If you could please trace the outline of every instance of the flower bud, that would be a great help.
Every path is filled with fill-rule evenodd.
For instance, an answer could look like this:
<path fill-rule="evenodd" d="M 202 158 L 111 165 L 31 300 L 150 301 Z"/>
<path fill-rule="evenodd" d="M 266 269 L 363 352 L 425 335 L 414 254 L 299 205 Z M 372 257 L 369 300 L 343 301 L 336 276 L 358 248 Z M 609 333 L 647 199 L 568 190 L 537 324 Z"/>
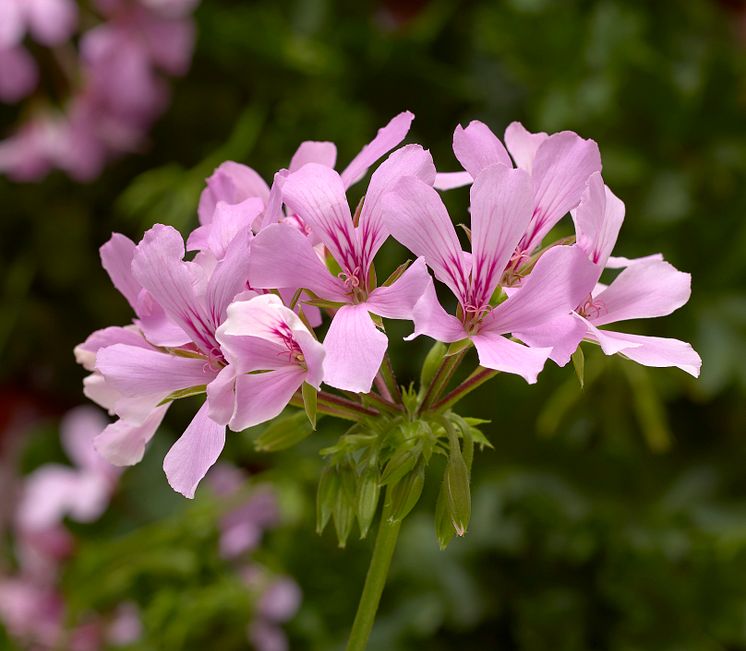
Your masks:
<path fill-rule="evenodd" d="M 424 389 L 428 387 L 432 381 L 438 368 L 442 362 L 447 348 L 443 342 L 436 341 L 428 353 L 423 364 L 421 372 L 420 381 L 421 387 Z"/>
<path fill-rule="evenodd" d="M 370 467 L 360 478 L 358 493 L 358 507 L 357 512 L 358 522 L 361 534 L 361 539 L 366 537 L 366 536 L 376 512 L 380 494 L 380 484 L 378 471 Z"/>
<path fill-rule="evenodd" d="M 254 442 L 255 447 L 258 451 L 275 452 L 286 449 L 298 443 L 308 437 L 312 432 L 311 425 L 308 421 L 304 412 L 300 411 L 287 416 L 281 417 L 273 421 Z"/>
<path fill-rule="evenodd" d="M 392 522 L 397 522 L 403 520 L 417 503 L 423 490 L 425 473 L 425 465 L 420 461 L 413 470 L 398 482 L 390 486 L 389 491 L 390 492 L 391 508 L 389 519 Z"/>

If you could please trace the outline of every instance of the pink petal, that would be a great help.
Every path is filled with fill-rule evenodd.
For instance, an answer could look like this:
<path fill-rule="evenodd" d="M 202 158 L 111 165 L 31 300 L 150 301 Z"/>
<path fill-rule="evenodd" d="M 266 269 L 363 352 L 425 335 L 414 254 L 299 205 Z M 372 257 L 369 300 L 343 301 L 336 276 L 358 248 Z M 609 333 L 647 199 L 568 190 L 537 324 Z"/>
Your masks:
<path fill-rule="evenodd" d="M 476 303 L 475 307 L 481 307 L 488 303 L 513 253 L 531 218 L 533 194 L 531 180 L 526 172 L 498 164 L 487 167 L 476 177 L 471 189 L 472 290 L 471 300 Z"/>
<path fill-rule="evenodd" d="M 588 328 L 586 321 L 573 313 L 560 316 L 533 328 L 522 330 L 513 334 L 524 343 L 535 348 L 551 347 L 552 351 L 550 357 L 558 366 L 563 367 L 570 361 L 572 355 L 577 349 L 580 343 L 586 335 Z"/>
<path fill-rule="evenodd" d="M 100 349 L 119 343 L 151 349 L 152 347 L 133 326 L 127 327 L 112 326 L 93 333 L 81 344 L 74 349 L 75 358 L 77 363 L 82 365 L 86 370 L 91 371 L 95 370 L 96 354 Z"/>
<path fill-rule="evenodd" d="M 205 360 L 171 355 L 143 348 L 121 344 L 116 344 L 98 351 L 96 368 L 104 377 L 109 385 L 126 396 L 167 395 L 177 390 L 209 383 L 215 377 L 216 372 L 207 367 Z"/>
<path fill-rule="evenodd" d="M 289 172 L 294 172 L 300 169 L 304 165 L 308 163 L 315 163 L 326 166 L 333 169 L 336 163 L 337 153 L 335 144 L 331 142 L 321 141 L 304 141 L 298 148 L 292 158 L 289 167 Z"/>
<path fill-rule="evenodd" d="M 240 431 L 270 420 L 280 414 L 287 405 L 294 394 L 302 386 L 305 376 L 305 371 L 297 366 L 290 366 L 282 369 L 261 373 L 239 375 L 236 379 L 236 409 L 230 423 L 230 428 L 234 431 Z"/>
<path fill-rule="evenodd" d="M 147 444 L 158 429 L 170 405 L 166 404 L 156 408 L 143 422 L 137 423 L 120 419 L 108 426 L 94 441 L 94 447 L 101 456 L 109 462 L 117 466 L 128 466 L 136 464 L 142 459 Z"/>
<path fill-rule="evenodd" d="M 389 157 L 373 174 L 366 192 L 357 230 L 362 249 L 362 265 L 364 269 L 369 268 L 374 256 L 389 234 L 385 226 L 382 215 L 383 208 L 381 200 L 385 193 L 392 189 L 398 179 L 404 176 L 413 176 L 432 186 L 435 176 L 435 168 L 430 153 L 418 145 L 408 145 L 392 153 Z"/>
<path fill-rule="evenodd" d="M 634 345 L 627 347 L 621 348 L 620 353 L 631 360 L 650 367 L 677 367 L 695 377 L 699 377 L 702 360 L 690 344 L 676 339 L 637 335 L 601 330 L 595 330 L 596 334 L 593 338 L 599 340 L 606 344 L 604 348 L 605 352 L 611 342 L 615 341 Z"/>
<path fill-rule="evenodd" d="M 480 366 L 519 375 L 525 379 L 529 384 L 534 384 L 551 352 L 551 348 L 534 348 L 512 341 L 501 335 L 491 332 L 483 331 L 471 337 L 478 353 Z"/>
<path fill-rule="evenodd" d="M 641 262 L 656 261 L 663 261 L 664 259 L 662 253 L 657 253 L 641 257 L 632 259 L 620 256 L 610 256 L 607 261 L 605 267 L 611 269 L 624 268 Z"/>
<path fill-rule="evenodd" d="M 239 233 L 246 232 L 251 233 L 251 228 L 254 221 L 264 210 L 264 203 L 255 196 L 235 204 L 229 204 L 223 201 L 217 203 L 211 223 L 196 228 L 190 235 L 187 241 L 187 250 L 210 250 L 217 259 L 222 259 L 225 255 L 227 248 Z"/>
<path fill-rule="evenodd" d="M 169 483 L 173 489 L 191 500 L 194 496 L 196 488 L 209 469 L 216 461 L 225 446 L 225 426 L 219 425 L 209 418 L 207 402 L 200 409 L 182 435 L 172 446 L 164 459 L 163 468 Z"/>
<path fill-rule="evenodd" d="M 270 224 L 281 222 L 285 217 L 283 209 L 283 197 L 282 193 L 285 180 L 290 172 L 284 169 L 275 173 L 266 206 L 262 215 L 255 221 L 254 226 L 255 232 L 258 232 Z"/>
<path fill-rule="evenodd" d="M 194 24 L 190 21 L 182 20 L 160 19 L 150 15 L 147 19 L 141 21 L 140 30 L 152 62 L 162 70 L 173 76 L 180 76 L 188 73 L 195 37 L 195 31 Z"/>
<path fill-rule="evenodd" d="M 465 186 L 471 184 L 473 181 L 473 177 L 467 172 L 448 172 L 444 173 L 437 173 L 433 186 L 436 190 L 449 190 Z"/>
<path fill-rule="evenodd" d="M 370 294 L 366 302 L 369 311 L 383 317 L 395 319 L 411 319 L 415 305 L 423 295 L 431 280 L 426 267 L 424 258 L 419 257 L 392 285 L 378 287 Z"/>
<path fill-rule="evenodd" d="M 338 310 L 332 321 L 324 341 L 326 355 L 324 367 L 324 383 L 339 389 L 362 393 L 370 392 L 373 380 L 379 369 L 387 347 L 388 341 L 386 335 L 377 328 L 369 315 L 367 305 L 346 305 Z"/>
<path fill-rule="evenodd" d="M 251 197 L 257 197 L 266 203 L 269 197 L 269 188 L 264 180 L 250 167 L 231 161 L 226 161 L 220 165 L 206 181 L 207 186 L 200 196 L 198 211 L 200 224 L 208 224 L 211 220 L 218 201 L 223 201 L 229 204 L 239 203 Z"/>
<path fill-rule="evenodd" d="M 530 228 L 521 245 L 522 250 L 531 251 L 538 246 L 544 237 L 567 212 L 578 205 L 589 178 L 592 174 L 601 170 L 600 152 L 596 143 L 591 140 L 586 140 L 571 132 L 561 132 L 550 136 L 538 147 L 532 169 L 535 192 L 535 201 L 534 214 Z"/>
<path fill-rule="evenodd" d="M 589 179 L 588 184 L 578 207 L 571 212 L 575 225 L 578 245 L 582 248 L 593 262 L 604 268 L 615 244 L 624 219 L 625 205 L 604 184 L 600 173 L 593 173 Z"/>
<path fill-rule="evenodd" d="M 222 369 L 211 383 L 206 387 L 208 410 L 208 416 L 215 422 L 222 425 L 227 425 L 234 415 L 236 406 L 235 391 L 235 381 L 237 374 L 237 369 L 235 365 L 229 364 Z"/>
<path fill-rule="evenodd" d="M 538 148 L 549 137 L 545 132 L 533 133 L 526 130 L 520 122 L 512 122 L 506 129 L 504 137 L 507 148 L 515 162 L 516 166 L 531 173 L 534 159 Z"/>
<path fill-rule="evenodd" d="M 333 169 L 314 163 L 309 163 L 298 171 L 289 175 L 285 181 L 283 188 L 284 201 L 290 209 L 301 217 L 320 238 L 343 269 L 353 273 L 359 262 L 357 237 L 353 228 L 351 215 L 341 178 Z"/>
<path fill-rule="evenodd" d="M 126 298 L 132 308 L 136 310 L 138 296 L 142 288 L 140 284 L 134 277 L 132 271 L 132 262 L 137 246 L 127 237 L 118 233 L 114 233 L 111 238 L 99 249 L 102 265 L 107 272 L 117 290 Z"/>
<path fill-rule="evenodd" d="M 132 264 L 133 275 L 162 307 L 171 320 L 181 327 L 205 353 L 210 353 L 214 346 L 214 324 L 196 297 L 193 276 L 190 270 L 190 264 L 183 261 L 185 253 L 183 238 L 173 227 L 157 224 L 146 232 L 135 253 Z"/>
<path fill-rule="evenodd" d="M 590 262 L 582 250 L 575 246 L 556 246 L 545 252 L 539 259 L 530 275 L 524 280 L 523 285 L 504 302 L 497 306 L 483 321 L 482 331 L 486 329 L 501 334 L 523 331 L 540 325 L 570 312 L 588 296 L 598 277 L 599 271 L 597 266 Z"/>
<path fill-rule="evenodd" d="M 649 261 L 635 264 L 624 269 L 606 289 L 594 297 L 594 304 L 598 305 L 601 314 L 588 318 L 596 326 L 632 319 L 657 317 L 668 315 L 686 303 L 691 293 L 691 275 L 677 270 L 667 262 L 657 261 Z"/>
<path fill-rule="evenodd" d="M 272 224 L 261 231 L 252 242 L 249 266 L 249 281 L 252 287 L 265 289 L 301 287 L 308 289 L 320 297 L 329 300 L 346 302 L 347 298 L 342 282 L 333 276 L 320 260 L 308 239 L 296 229 L 286 224 Z"/>
<path fill-rule="evenodd" d="M 498 163 L 512 168 L 512 162 L 503 144 L 485 124 L 479 121 L 473 121 L 464 129 L 460 125 L 456 127 L 453 136 L 453 151 L 465 170 L 474 178 L 488 166 Z"/>
<path fill-rule="evenodd" d="M 458 341 L 467 337 L 463 324 L 454 316 L 447 313 L 440 304 L 432 280 L 427 285 L 421 297 L 415 305 L 413 312 L 414 332 L 404 339 L 411 340 L 423 334 L 436 340 L 448 343 Z"/>
<path fill-rule="evenodd" d="M 397 184 L 394 189 L 383 197 L 383 219 L 390 233 L 402 244 L 412 251 L 415 255 L 424 257 L 427 264 L 433 271 L 436 277 L 448 286 L 460 300 L 464 300 L 467 294 L 469 269 L 464 265 L 464 255 L 453 225 L 444 205 L 437 192 L 429 185 L 414 177 L 403 177 Z"/>
<path fill-rule="evenodd" d="M 406 111 L 397 115 L 385 126 L 378 130 L 376 137 L 362 149 L 360 153 L 353 159 L 341 174 L 341 178 L 345 189 L 357 182 L 365 175 L 369 167 L 386 153 L 401 143 L 407 135 L 414 117 L 411 112 Z"/>
<path fill-rule="evenodd" d="M 214 329 L 225 319 L 228 306 L 237 296 L 246 290 L 249 274 L 250 245 L 253 237 L 251 230 L 247 228 L 237 234 L 227 247 L 224 258 L 218 263 L 209 278 L 204 298 L 206 308 L 210 318 L 209 325 Z"/>

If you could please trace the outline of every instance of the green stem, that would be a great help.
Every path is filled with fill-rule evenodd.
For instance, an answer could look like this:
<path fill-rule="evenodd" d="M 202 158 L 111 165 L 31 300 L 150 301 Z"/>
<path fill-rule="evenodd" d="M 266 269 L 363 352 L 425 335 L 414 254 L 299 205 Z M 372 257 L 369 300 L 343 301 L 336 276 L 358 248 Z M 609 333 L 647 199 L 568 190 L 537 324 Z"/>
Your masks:
<path fill-rule="evenodd" d="M 444 411 L 454 405 L 465 396 L 480 386 L 499 373 L 499 371 L 480 367 L 476 367 L 478 368 L 465 380 L 442 399 L 434 404 L 432 410 L 438 412 Z"/>
<path fill-rule="evenodd" d="M 320 397 L 317 407 L 317 413 L 331 416 L 355 422 L 359 421 L 362 415 L 369 415 L 372 410 L 368 410 L 364 407 L 357 405 L 362 409 L 367 410 L 362 413 L 358 410 L 351 409 L 341 406 L 336 406 L 324 403 Z M 304 402 L 301 393 L 297 392 L 291 399 L 289 403 L 292 406 L 304 409 Z"/>
<path fill-rule="evenodd" d="M 318 391 L 318 401 L 325 403 L 335 409 L 341 409 L 359 414 L 359 416 L 368 416 L 375 417 L 380 414 L 377 410 L 366 407 L 348 399 L 322 391 Z"/>
<path fill-rule="evenodd" d="M 372 555 L 363 590 L 345 651 L 365 651 L 374 623 L 377 610 L 386 581 L 391 561 L 396 545 L 400 528 L 401 522 L 392 523 L 388 520 L 391 509 L 391 503 L 387 494 Z"/>
<path fill-rule="evenodd" d="M 419 407 L 418 414 L 425 413 L 440 396 L 447 386 L 456 370 L 466 354 L 466 350 L 444 358 L 435 374 Z"/>
<path fill-rule="evenodd" d="M 400 414 L 402 411 L 402 407 L 372 392 L 367 394 L 362 394 L 365 401 L 373 403 L 375 407 L 388 413 L 395 414 Z"/>

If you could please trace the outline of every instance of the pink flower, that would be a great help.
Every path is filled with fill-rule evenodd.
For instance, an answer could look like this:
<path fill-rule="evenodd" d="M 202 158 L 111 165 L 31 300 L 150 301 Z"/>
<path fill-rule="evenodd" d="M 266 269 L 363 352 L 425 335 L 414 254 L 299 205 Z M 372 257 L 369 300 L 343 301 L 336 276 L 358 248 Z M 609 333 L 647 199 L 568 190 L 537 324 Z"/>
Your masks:
<path fill-rule="evenodd" d="M 531 215 L 525 231 L 517 245 L 513 264 L 516 268 L 538 247 L 545 236 L 569 210 L 577 206 L 591 174 L 601 170 L 601 161 L 598 147 L 594 141 L 580 138 L 577 134 L 567 131 L 549 135 L 545 133 L 530 133 L 518 122 L 511 123 L 504 132 L 507 149 L 486 125 L 474 120 L 465 128 L 457 126 L 453 138 L 453 148 L 455 155 L 466 171 L 448 174 L 439 174 L 434 185 L 437 189 L 447 189 L 471 183 L 486 166 L 498 163 L 512 168 L 511 154 L 516 167 L 529 173 L 532 182 L 531 203 Z"/>
<path fill-rule="evenodd" d="M 78 350 L 79 359 L 90 366 L 94 354 L 95 373 L 88 380 L 87 395 L 120 417 L 96 439 L 97 450 L 116 465 L 130 465 L 142 459 L 145 446 L 159 425 L 169 404 L 162 404 L 173 392 L 196 387 L 209 387 L 227 362 L 216 338 L 216 331 L 227 315 L 228 305 L 246 289 L 249 232 L 234 238 L 221 261 L 209 252 L 204 252 L 191 262 L 184 261 L 184 242 L 178 232 L 167 226 L 157 225 L 148 231 L 137 247 L 120 235 L 102 249 L 102 257 L 115 285 L 127 298 L 141 318 L 142 333 L 123 328 L 109 328 L 93 334 Z M 193 497 L 196 486 L 221 452 L 225 439 L 225 422 L 217 423 L 208 416 L 210 396 L 166 457 L 163 468 L 173 488 L 189 497 Z M 148 325 L 143 315 L 153 319 Z"/>
<path fill-rule="evenodd" d="M 677 270 L 658 254 L 637 260 L 610 257 L 624 218 L 624 205 L 604 184 L 600 174 L 596 173 L 591 178 L 578 208 L 573 212 L 578 244 L 594 264 L 594 288 L 576 307 L 575 319 L 571 326 L 563 329 L 556 323 L 519 334 L 534 345 L 553 345 L 552 358 L 560 365 L 565 365 L 582 338 L 597 343 L 608 356 L 618 353 L 641 364 L 654 367 L 676 366 L 697 378 L 701 365 L 701 359 L 688 343 L 673 339 L 629 334 L 606 330 L 599 327 L 621 321 L 662 316 L 672 313 L 688 301 L 691 291 L 691 276 Z M 607 287 L 597 283 L 604 269 L 611 262 L 615 267 L 627 266 Z"/>
<path fill-rule="evenodd" d="M 232 430 L 239 431 L 274 418 L 285 408 L 294 394 L 306 382 L 318 390 L 323 378 L 324 349 L 293 311 L 284 306 L 278 296 L 268 294 L 245 300 L 238 300 L 229 306 L 227 318 L 218 330 L 216 335 L 228 364 L 207 391 L 212 406 L 209 414 L 217 421 L 227 423 Z"/>
<path fill-rule="evenodd" d="M 415 174 L 429 183 L 433 182 L 435 170 L 430 155 L 417 145 L 409 145 L 393 153 L 373 174 L 360 211 L 358 224 L 354 224 L 345 193 L 345 180 L 330 167 L 309 162 L 286 178 L 283 188 L 284 201 L 320 239 L 341 271 L 336 275 L 325 266 L 310 242 L 299 230 L 287 224 L 272 224 L 263 229 L 254 239 L 250 264 L 250 284 L 257 288 L 302 287 L 321 299 L 339 304 L 324 341 L 326 352 L 324 382 L 338 388 L 358 392 L 369 392 L 388 345 L 386 335 L 377 328 L 369 313 L 388 318 L 410 319 L 416 302 L 424 290 L 429 279 L 423 260 L 416 261 L 393 285 L 376 287 L 371 275 L 373 257 L 388 236 L 382 217 L 381 197 L 403 174 Z M 356 179 L 363 170 L 345 169 L 347 180 Z"/>
<path fill-rule="evenodd" d="M 439 303 L 432 281 L 414 309 L 415 331 L 411 337 L 425 334 L 441 341 L 452 342 L 468 338 L 475 344 L 481 366 L 520 375 L 533 384 L 552 348 L 532 348 L 510 340 L 504 335 L 560 318 L 570 319 L 570 311 L 594 284 L 593 267 L 577 247 L 554 247 L 542 255 L 519 289 L 495 307 L 493 296 L 532 217 L 534 196 L 531 179 L 526 171 L 510 169 L 501 163 L 487 166 L 478 174 L 471 190 L 472 254 L 462 251 L 457 235 L 446 209 L 435 190 L 414 177 L 404 177 L 384 199 L 384 219 L 393 236 L 418 256 L 422 256 L 437 278 L 451 289 L 459 303 L 458 317 L 448 314 Z"/>
<path fill-rule="evenodd" d="M 101 515 L 107 506 L 121 472 L 99 456 L 93 448 L 93 439 L 102 432 L 108 423 L 99 411 L 88 407 L 79 407 L 66 415 L 61 424 L 61 437 L 64 448 L 76 467 L 48 464 L 37 469 L 26 478 L 16 516 L 19 529 L 29 535 L 46 531 L 62 523 L 64 517 L 68 516 L 79 522 L 93 521 Z"/>

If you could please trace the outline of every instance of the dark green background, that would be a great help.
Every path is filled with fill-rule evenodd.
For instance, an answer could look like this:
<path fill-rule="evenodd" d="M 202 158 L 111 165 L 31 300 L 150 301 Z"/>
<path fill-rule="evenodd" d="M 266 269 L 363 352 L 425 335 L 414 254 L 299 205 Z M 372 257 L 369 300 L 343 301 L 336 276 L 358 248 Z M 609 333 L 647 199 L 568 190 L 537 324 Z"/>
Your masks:
<path fill-rule="evenodd" d="M 175 85 L 172 106 L 153 130 L 146 153 L 117 161 L 94 183 L 76 186 L 57 173 L 40 184 L 16 185 L 0 178 L 0 285 L 4 294 L 0 323 L 1 379 L 7 410 L 30 401 L 52 418 L 83 399 L 71 349 L 93 329 L 130 319 L 128 308 L 98 265 L 97 249 L 115 229 L 137 239 L 152 222 L 172 223 L 185 232 L 196 224 L 196 202 L 205 177 L 226 157 L 248 163 L 268 179 L 306 138 L 333 140 L 344 165 L 389 117 L 406 108 L 417 114 L 409 139 L 430 148 L 442 170 L 457 168 L 449 146 L 454 125 L 481 118 L 499 134 L 516 118 L 532 131 L 572 129 L 600 143 L 606 181 L 628 208 L 616 252 L 630 257 L 660 251 L 676 266 L 693 274 L 693 299 L 672 317 L 630 326 L 630 331 L 690 340 L 704 359 L 698 382 L 676 369 L 650 370 L 586 349 L 586 388 L 581 392 L 571 369 L 547 368 L 534 388 L 515 377 L 500 377 L 467 399 L 466 412 L 492 420 L 485 430 L 496 449 L 477 455 L 474 473 L 474 512 L 470 533 L 441 554 L 437 548 L 431 518 L 438 479 L 428 485 L 419 508 L 407 521 L 371 649 L 672 650 L 746 649 L 746 293 L 746 36 L 743 2 L 611 0 L 351 3 L 319 0 L 268 2 L 204 0 L 196 15 L 199 35 L 192 71 Z M 306 595 L 302 612 L 290 627 L 293 649 L 338 649 L 352 616 L 369 551 L 369 540 L 337 550 L 332 535 L 313 536 L 313 490 L 320 463 L 316 452 L 335 435 L 326 429 L 291 452 L 270 456 L 252 453 L 250 433 L 232 436 L 227 456 L 253 470 L 272 467 L 287 503 L 289 524 L 271 536 L 267 553 L 296 576 Z M 161 522 L 161 540 L 193 551 L 205 542 L 182 534 L 192 512 L 168 492 L 159 467 L 163 451 L 190 413 L 189 405 L 174 410 L 145 464 L 127 475 L 119 501 L 101 525 L 81 529 L 88 557 L 68 578 L 79 608 L 99 607 L 122 596 L 97 589 L 109 558 L 114 539 L 145 522 Z M 154 589 L 173 592 L 172 610 L 150 616 L 149 640 L 137 649 L 163 648 L 162 620 L 179 629 L 169 643 L 175 649 L 199 649 L 197 620 L 185 615 L 170 573 L 145 591 L 139 581 L 128 596 L 152 605 Z M 393 355 L 401 380 L 413 380 L 426 347 L 397 341 L 406 328 L 392 329 Z M 52 421 L 32 434 L 25 469 L 59 454 Z M 191 566 L 183 579 L 193 586 L 220 584 L 216 569 Z M 223 649 L 241 648 L 238 617 L 216 618 L 225 633 Z M 466 191 L 449 194 L 454 219 L 466 219 Z M 394 268 L 396 247 L 387 244 L 381 266 Z M 3 107 L 0 119 L 9 126 L 15 114 Z M 97 582 L 84 580 L 99 563 Z"/>

